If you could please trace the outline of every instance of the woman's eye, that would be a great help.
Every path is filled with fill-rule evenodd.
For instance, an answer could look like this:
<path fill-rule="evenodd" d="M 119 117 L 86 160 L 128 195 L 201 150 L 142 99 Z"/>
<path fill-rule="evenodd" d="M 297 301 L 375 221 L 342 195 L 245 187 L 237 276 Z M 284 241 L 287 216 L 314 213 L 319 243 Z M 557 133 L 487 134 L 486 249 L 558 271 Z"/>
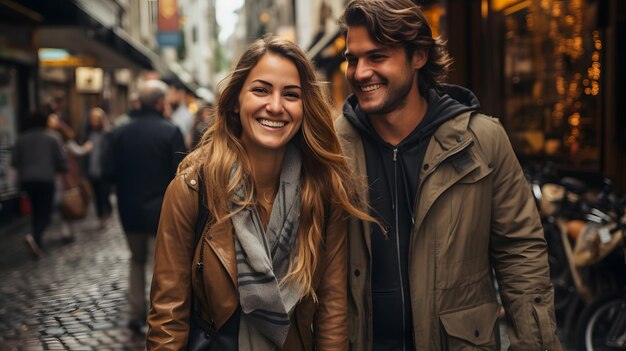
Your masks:
<path fill-rule="evenodd" d="M 293 92 L 288 92 L 283 95 L 290 99 L 299 99 L 300 97 L 301 96 L 297 93 Z"/>
<path fill-rule="evenodd" d="M 254 87 L 250 90 L 255 93 L 263 94 L 267 93 L 267 90 L 264 88 L 258 87 Z"/>

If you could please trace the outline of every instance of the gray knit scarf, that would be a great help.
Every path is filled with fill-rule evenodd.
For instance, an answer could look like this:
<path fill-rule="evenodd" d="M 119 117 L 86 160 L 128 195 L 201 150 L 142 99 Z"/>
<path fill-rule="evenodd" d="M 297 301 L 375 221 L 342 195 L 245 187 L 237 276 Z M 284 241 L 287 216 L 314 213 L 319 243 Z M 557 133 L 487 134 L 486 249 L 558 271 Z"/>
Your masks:
<path fill-rule="evenodd" d="M 267 230 L 263 230 L 259 215 L 255 208 L 246 208 L 232 218 L 236 239 L 235 244 L 238 275 L 238 287 L 240 304 L 242 308 L 239 336 L 239 350 L 276 350 L 281 349 L 286 339 L 290 324 L 289 314 L 299 299 L 298 288 L 293 282 L 281 285 L 278 283 L 287 275 L 292 252 L 296 241 L 300 210 L 299 184 L 301 169 L 301 159 L 298 149 L 292 145 L 288 145 L 281 171 L 278 192 L 274 201 Z"/>

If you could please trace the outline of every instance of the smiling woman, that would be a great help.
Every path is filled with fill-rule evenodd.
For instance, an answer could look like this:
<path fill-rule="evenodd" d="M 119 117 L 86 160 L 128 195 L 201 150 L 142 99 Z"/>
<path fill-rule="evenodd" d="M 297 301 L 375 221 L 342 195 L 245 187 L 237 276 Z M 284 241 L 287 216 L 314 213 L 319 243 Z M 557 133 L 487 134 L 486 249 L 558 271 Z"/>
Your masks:
<path fill-rule="evenodd" d="M 178 176 L 169 187 L 163 205 L 157 239 L 147 342 L 149 350 L 196 348 L 197 335 L 213 335 L 212 340 L 201 340 L 220 350 L 348 350 L 346 261 L 346 218 L 351 214 L 366 220 L 371 220 L 357 200 L 349 169 L 340 153 L 340 145 L 334 130 L 329 103 L 304 52 L 292 42 L 274 37 L 267 37 L 253 43 L 243 55 L 219 98 L 213 117 L 214 123 L 206 132 L 197 148 L 181 163 Z M 209 221 L 199 223 L 200 203 L 208 212 Z M 194 232 L 202 233 L 198 244 L 194 247 Z M 204 333 L 194 334 L 196 325 L 204 325 Z"/>
<path fill-rule="evenodd" d="M 240 114 L 240 119 L 243 130 L 241 140 L 248 153 L 254 150 L 254 154 L 265 154 L 269 151 L 272 156 L 283 154 L 287 144 L 295 135 L 299 131 L 302 124 L 303 111 L 299 73 L 294 63 L 288 59 L 278 55 L 270 53 L 262 57 L 257 64 L 250 72 L 239 95 L 239 100 L 235 112 Z"/>

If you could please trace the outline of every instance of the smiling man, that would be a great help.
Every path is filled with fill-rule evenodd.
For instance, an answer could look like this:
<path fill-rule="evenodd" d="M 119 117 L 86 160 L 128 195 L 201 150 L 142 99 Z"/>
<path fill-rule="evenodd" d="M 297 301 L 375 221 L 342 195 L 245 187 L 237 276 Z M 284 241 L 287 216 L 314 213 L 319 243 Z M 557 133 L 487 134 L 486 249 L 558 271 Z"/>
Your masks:
<path fill-rule="evenodd" d="M 361 197 L 381 226 L 353 219 L 349 222 L 351 346 L 353 350 L 453 350 L 471 348 L 500 350 L 497 322 L 498 311 L 492 273 L 494 269 L 507 315 L 512 350 L 560 350 L 554 315 L 553 297 L 542 227 L 532 198 L 505 132 L 497 120 L 479 113 L 479 102 L 472 92 L 464 88 L 441 83 L 452 62 L 440 40 L 432 37 L 431 29 L 419 7 L 409 0 L 352 0 L 340 20 L 347 31 L 345 56 L 347 61 L 346 77 L 353 92 L 346 102 L 336 125 L 344 151 L 357 175 Z"/>

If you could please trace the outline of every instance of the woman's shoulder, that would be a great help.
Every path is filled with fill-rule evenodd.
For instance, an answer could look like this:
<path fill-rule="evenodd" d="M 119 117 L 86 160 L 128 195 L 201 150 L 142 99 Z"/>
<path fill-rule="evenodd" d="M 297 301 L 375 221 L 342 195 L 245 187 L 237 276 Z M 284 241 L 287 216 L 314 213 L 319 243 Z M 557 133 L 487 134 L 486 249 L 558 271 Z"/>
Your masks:
<path fill-rule="evenodd" d="M 197 192 L 200 188 L 201 178 L 201 165 L 191 165 L 181 169 L 179 169 L 175 177 L 172 181 L 172 186 L 181 190 L 193 191 Z"/>

